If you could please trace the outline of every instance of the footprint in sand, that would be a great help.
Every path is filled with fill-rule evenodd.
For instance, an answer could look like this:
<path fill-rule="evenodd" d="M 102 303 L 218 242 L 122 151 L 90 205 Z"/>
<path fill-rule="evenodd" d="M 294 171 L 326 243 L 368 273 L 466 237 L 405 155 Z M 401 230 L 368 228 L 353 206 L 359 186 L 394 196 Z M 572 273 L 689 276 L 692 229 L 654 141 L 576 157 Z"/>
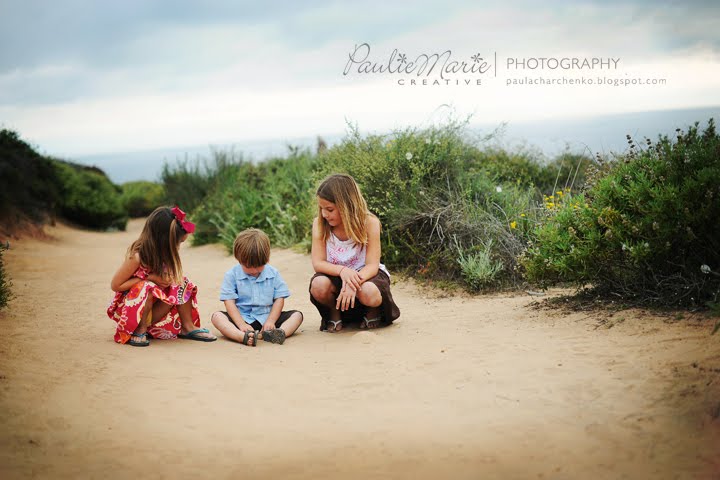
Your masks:
<path fill-rule="evenodd" d="M 351 340 L 353 343 L 366 344 L 380 344 L 385 343 L 386 339 L 379 335 L 375 332 L 367 331 L 361 331 L 352 335 Z"/>

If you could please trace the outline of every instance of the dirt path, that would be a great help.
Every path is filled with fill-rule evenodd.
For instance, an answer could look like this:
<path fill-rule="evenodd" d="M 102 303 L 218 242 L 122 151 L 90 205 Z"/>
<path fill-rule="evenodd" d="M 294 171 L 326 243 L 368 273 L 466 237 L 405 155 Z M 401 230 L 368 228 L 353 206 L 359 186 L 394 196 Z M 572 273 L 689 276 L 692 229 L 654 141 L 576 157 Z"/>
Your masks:
<path fill-rule="evenodd" d="M 306 312 L 300 334 L 280 346 L 263 343 L 255 350 L 222 339 L 210 344 L 186 341 L 155 341 L 144 350 L 112 343 L 113 324 L 104 312 L 111 295 L 109 281 L 130 242 L 136 237 L 142 224 L 134 220 L 126 233 L 92 233 L 61 227 L 47 229 L 55 241 L 27 240 L 16 242 L 5 258 L 17 297 L 0 318 L 3 335 L 0 351 L 0 479 L 15 478 L 441 478 L 630 478 L 720 478 L 720 336 L 709 337 L 710 325 L 690 318 L 675 322 L 624 311 L 599 328 L 598 316 L 565 315 L 526 308 L 534 299 L 524 296 L 427 298 L 422 289 L 403 282 L 392 287 L 403 316 L 394 326 L 375 332 L 350 331 L 337 335 L 318 332 L 319 317 L 307 298 L 307 282 L 312 273 L 309 258 L 289 251 L 274 251 L 270 262 L 281 270 L 293 294 L 285 305 Z M 200 287 L 199 299 L 205 327 L 211 312 L 221 306 L 217 299 L 223 273 L 235 263 L 218 245 L 182 249 L 186 274 Z"/>

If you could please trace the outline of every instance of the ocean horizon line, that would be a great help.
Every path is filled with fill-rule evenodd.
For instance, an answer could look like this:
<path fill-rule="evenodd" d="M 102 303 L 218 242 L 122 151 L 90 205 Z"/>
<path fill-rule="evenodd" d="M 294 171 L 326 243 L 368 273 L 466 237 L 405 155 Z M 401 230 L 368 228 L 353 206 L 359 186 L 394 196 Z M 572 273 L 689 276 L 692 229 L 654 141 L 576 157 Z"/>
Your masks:
<path fill-rule="evenodd" d="M 487 145 L 515 151 L 528 150 L 541 157 L 552 158 L 565 152 L 582 153 L 587 155 L 621 153 L 627 148 L 626 134 L 638 140 L 644 137 L 655 139 L 659 135 L 673 135 L 676 128 L 685 128 L 695 122 L 706 123 L 709 119 L 720 117 L 720 106 L 639 112 L 570 118 L 548 119 L 539 121 L 490 123 L 479 120 L 468 124 L 467 133 L 481 137 L 493 132 L 494 136 Z M 183 161 L 209 159 L 215 150 L 232 151 L 251 162 L 261 162 L 273 158 L 286 156 L 291 148 L 309 149 L 315 151 L 319 137 L 330 147 L 340 142 L 348 135 L 348 131 L 339 133 L 269 139 L 210 143 L 202 145 L 174 146 L 147 149 L 73 156 L 65 159 L 73 162 L 100 168 L 117 184 L 140 180 L 159 181 L 163 163 L 174 164 Z M 376 134 L 380 132 L 369 130 L 363 134 Z"/>

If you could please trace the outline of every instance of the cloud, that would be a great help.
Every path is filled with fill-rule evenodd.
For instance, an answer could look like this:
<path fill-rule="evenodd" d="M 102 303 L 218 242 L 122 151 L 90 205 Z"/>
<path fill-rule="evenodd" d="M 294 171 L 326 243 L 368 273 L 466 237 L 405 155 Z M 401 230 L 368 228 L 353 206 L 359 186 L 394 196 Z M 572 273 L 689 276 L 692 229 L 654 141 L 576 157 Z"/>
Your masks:
<path fill-rule="evenodd" d="M 0 105 L 36 105 L 132 94 L 141 95 L 220 87 L 241 83 L 247 87 L 262 89 L 284 87 L 288 82 L 309 84 L 333 77 L 339 68 L 348 45 L 360 38 L 377 41 L 395 36 L 397 31 L 416 28 L 452 14 L 462 4 L 440 10 L 411 8 L 402 3 L 387 6 L 376 0 L 361 7 L 348 7 L 348 3 L 321 1 L 299 2 L 236 2 L 232 1 L 192 2 L 113 2 L 104 4 L 78 0 L 49 3 L 30 0 L 4 9 L 0 19 Z"/>
<path fill-rule="evenodd" d="M 346 117 L 364 128 L 385 129 L 427 122 L 440 105 L 453 105 L 459 114 L 476 113 L 476 119 L 492 122 L 528 120 L 553 116 L 608 113 L 720 104 L 720 34 L 715 27 L 720 16 L 716 3 L 694 2 L 692 9 L 675 2 L 505 2 L 453 2 L 420 7 L 417 3 L 373 0 L 361 5 L 335 1 L 285 2 L 152 2 L 132 1 L 103 3 L 75 0 L 50 3 L 31 0 L 0 8 L 0 119 L 49 148 L 68 154 L 129 150 L 192 143 L 204 144 L 254 139 L 334 133 L 344 128 Z M 351 49 L 361 42 L 371 43 L 373 56 L 381 62 L 396 48 L 412 56 L 451 49 L 455 57 L 467 59 L 474 54 L 508 56 L 620 56 L 623 76 L 667 77 L 668 85 L 656 88 L 594 89 L 544 87 L 506 88 L 499 78 L 480 87 L 399 86 L 391 76 L 341 75 Z"/>
<path fill-rule="evenodd" d="M 107 66 L 119 60 L 128 60 L 123 54 L 125 46 L 157 31 L 183 27 L 232 25 L 239 29 L 247 28 L 260 23 L 276 23 L 292 17 L 302 11 L 323 4 L 323 0 L 256 2 L 252 1 L 210 0 L 200 2 L 187 0 L 163 1 L 128 0 L 121 2 L 98 2 L 91 0 L 64 0 L 53 2 L 38 0 L 25 0 L 21 2 L 5 2 L 0 17 L 0 71 L 22 67 L 34 67 L 47 63 L 82 63 L 93 66 Z M 189 37 L 178 46 L 186 48 L 193 40 Z M 153 50 L 153 45 L 144 43 L 144 49 Z"/>

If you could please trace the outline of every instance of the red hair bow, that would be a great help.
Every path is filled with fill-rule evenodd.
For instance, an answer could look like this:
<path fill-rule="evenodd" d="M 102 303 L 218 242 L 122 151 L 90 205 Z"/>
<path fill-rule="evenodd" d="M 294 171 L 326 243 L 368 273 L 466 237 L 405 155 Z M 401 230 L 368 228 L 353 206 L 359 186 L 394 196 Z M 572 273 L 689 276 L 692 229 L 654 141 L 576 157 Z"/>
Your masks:
<path fill-rule="evenodd" d="M 195 230 L 195 224 L 189 221 L 185 221 L 186 213 L 181 210 L 177 205 L 171 211 L 175 217 L 180 223 L 185 232 L 189 234 L 193 233 Z"/>

